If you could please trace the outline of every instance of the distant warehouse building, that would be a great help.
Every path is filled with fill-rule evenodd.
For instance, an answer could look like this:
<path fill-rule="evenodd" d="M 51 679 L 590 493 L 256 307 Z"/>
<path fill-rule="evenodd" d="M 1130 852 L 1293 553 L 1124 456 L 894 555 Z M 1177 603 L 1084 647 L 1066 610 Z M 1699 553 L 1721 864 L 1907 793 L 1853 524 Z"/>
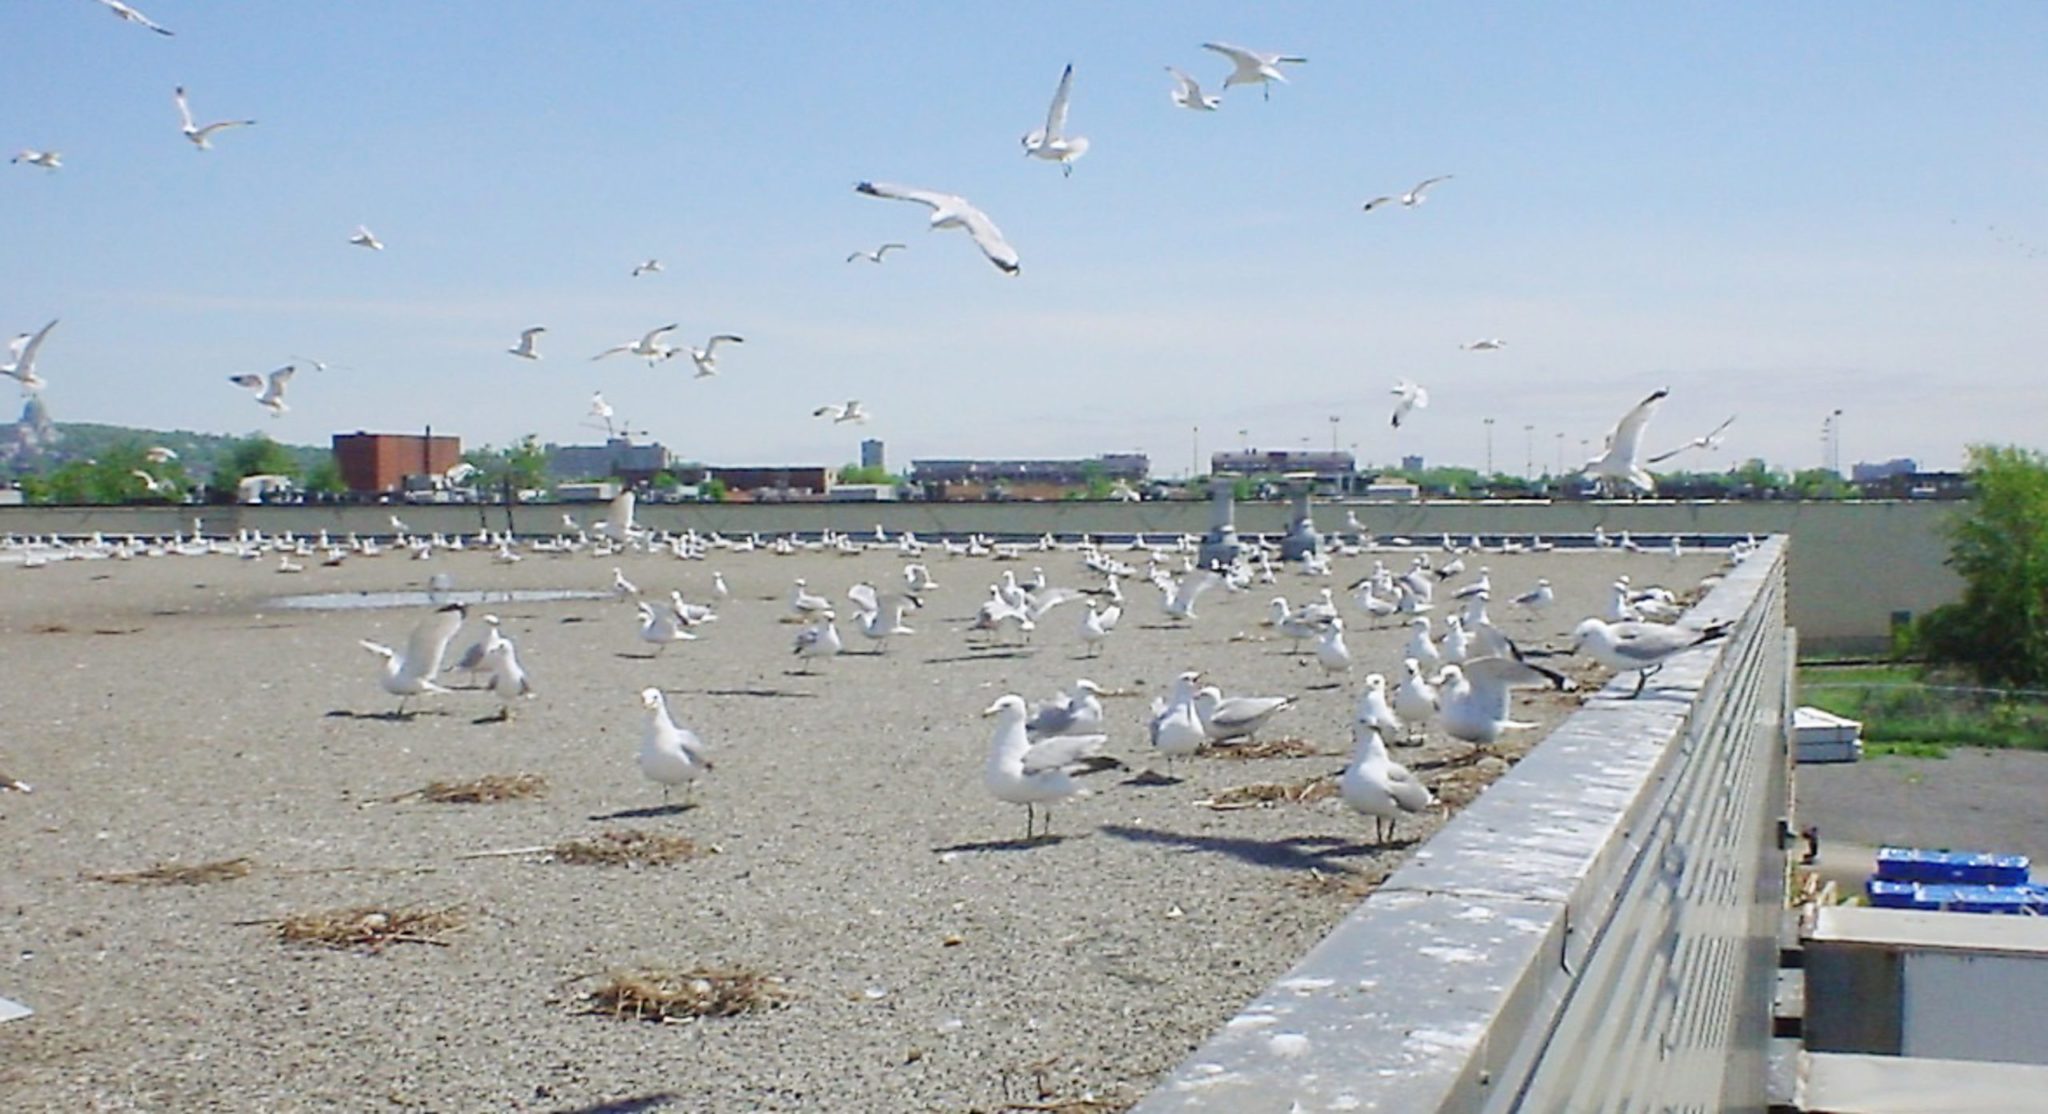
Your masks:
<path fill-rule="evenodd" d="M 351 493 L 384 494 L 401 491 L 408 476 L 443 475 L 461 462 L 461 446 L 459 437 L 404 434 L 376 434 L 358 431 L 332 436 L 332 451 L 343 481 Z"/>
<path fill-rule="evenodd" d="M 615 478 L 630 486 L 648 483 L 657 474 L 670 469 L 674 462 L 671 452 L 662 444 L 636 444 L 625 438 L 610 438 L 602 445 L 544 445 L 549 478 L 556 482 L 605 480 Z"/>
<path fill-rule="evenodd" d="M 1004 460 L 946 459 L 912 461 L 911 483 L 928 499 L 964 500 L 993 498 L 1056 499 L 1086 488 L 1097 479 L 1112 485 L 1121 480 L 1128 485 L 1142 484 L 1149 476 L 1149 458 L 1143 453 L 1121 453 L 1081 459 Z"/>
<path fill-rule="evenodd" d="M 715 479 L 724 486 L 729 500 L 762 502 L 806 500 L 825 498 L 833 488 L 834 469 L 823 466 L 743 466 L 737 467 L 690 465 L 673 469 L 673 473 L 684 485 L 700 485 Z"/>

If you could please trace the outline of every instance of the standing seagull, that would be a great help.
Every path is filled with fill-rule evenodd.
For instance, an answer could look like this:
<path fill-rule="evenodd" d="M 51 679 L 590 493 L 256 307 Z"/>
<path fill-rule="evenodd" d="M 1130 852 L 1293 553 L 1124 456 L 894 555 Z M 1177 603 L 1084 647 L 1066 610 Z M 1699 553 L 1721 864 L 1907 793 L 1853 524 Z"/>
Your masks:
<path fill-rule="evenodd" d="M 364 225 L 359 225 L 357 229 L 348 242 L 353 245 L 376 251 L 382 251 L 384 246 Z"/>
<path fill-rule="evenodd" d="M 1363 209 L 1368 212 L 1380 206 L 1398 201 L 1404 207 L 1414 207 L 1426 201 L 1425 191 L 1435 184 L 1450 179 L 1454 175 L 1445 175 L 1425 179 L 1400 196 L 1381 196 L 1363 203 Z"/>
<path fill-rule="evenodd" d="M 1016 275 L 1021 268 L 1018 254 L 1005 240 L 1000 230 L 987 215 L 960 196 L 886 183 L 865 182 L 857 183 L 856 191 L 875 197 L 915 202 L 933 209 L 929 224 L 930 229 L 963 228 L 993 265 L 1006 274 Z"/>
<path fill-rule="evenodd" d="M 1025 155 L 1059 163 L 1065 176 L 1071 176 L 1073 162 L 1085 154 L 1090 142 L 1084 137 L 1069 137 L 1065 133 L 1074 67 L 1068 64 L 1057 87 L 1043 128 L 1035 129 L 1022 138 Z"/>
<path fill-rule="evenodd" d="M 648 331 L 638 340 L 615 345 L 592 357 L 593 362 L 617 353 L 628 353 L 643 357 L 650 366 L 675 354 L 675 349 L 659 340 L 662 335 L 678 328 L 678 324 L 672 323 Z"/>
<path fill-rule="evenodd" d="M 273 418 L 281 417 L 289 408 L 284 401 L 285 388 L 297 369 L 294 365 L 287 365 L 269 373 L 267 378 L 252 374 L 239 374 L 228 377 L 231 383 L 257 392 L 256 401 L 270 410 Z"/>
<path fill-rule="evenodd" d="M 685 349 L 696 367 L 696 377 L 701 378 L 717 375 L 717 359 L 715 352 L 720 343 L 743 344 L 743 338 L 736 335 L 726 334 L 712 335 L 702 348 L 689 347 Z"/>
<path fill-rule="evenodd" d="M 664 807 L 668 806 L 671 789 L 679 784 L 693 789 L 696 779 L 714 768 L 702 741 L 695 733 L 674 723 L 669 714 L 664 696 L 658 689 L 649 687 L 641 692 L 641 702 L 649 714 L 636 762 L 644 776 L 662 786 Z"/>
<path fill-rule="evenodd" d="M 857 250 L 846 257 L 846 262 L 850 263 L 859 259 L 865 259 L 872 263 L 878 264 L 883 261 L 883 257 L 889 250 L 907 250 L 907 245 L 901 243 L 891 242 L 883 244 L 871 251 L 861 251 Z"/>
<path fill-rule="evenodd" d="M 13 377 L 21 383 L 24 395 L 39 392 L 47 383 L 36 373 L 35 363 L 39 350 L 47 336 L 59 320 L 54 319 L 34 334 L 21 333 L 9 343 L 10 361 L 0 367 L 0 373 Z"/>
<path fill-rule="evenodd" d="M 1093 761 L 1106 739 L 1105 735 L 1063 735 L 1032 742 L 1025 728 L 1029 713 L 1022 697 L 1007 693 L 982 712 L 983 716 L 998 718 L 984 770 L 984 787 L 1000 801 L 1027 805 L 1027 841 L 1033 837 L 1037 805 L 1046 806 L 1046 830 L 1039 835 L 1049 835 L 1051 803 L 1081 794 L 1083 790 L 1072 779 L 1073 774 L 1108 765 L 1105 761 Z"/>
<path fill-rule="evenodd" d="M 1172 66 L 1164 67 L 1175 79 L 1176 87 L 1170 95 L 1174 104 L 1195 111 L 1213 111 L 1220 107 L 1222 98 L 1217 95 L 1204 93 L 1194 78 Z"/>
<path fill-rule="evenodd" d="M 174 89 L 174 100 L 182 118 L 182 134 L 200 151 L 211 149 L 210 139 L 213 134 L 222 129 L 239 126 L 253 126 L 257 121 L 250 119 L 217 121 L 201 127 L 196 126 L 188 104 L 184 87 L 179 86 Z"/>
<path fill-rule="evenodd" d="M 97 0 L 120 20 L 137 24 L 161 35 L 172 36 L 173 32 L 155 23 L 145 15 L 121 0 Z"/>
<path fill-rule="evenodd" d="M 1591 475 L 1597 481 L 1613 481 L 1626 484 L 1643 492 L 1654 491 L 1655 481 L 1639 462 L 1642 438 L 1646 427 L 1657 406 L 1668 394 L 1668 388 L 1657 390 L 1630 409 L 1607 435 L 1602 453 L 1588 461 L 1580 470 L 1581 474 Z"/>
<path fill-rule="evenodd" d="M 1288 83 L 1278 67 L 1280 63 L 1301 64 L 1308 62 L 1305 57 L 1258 52 L 1222 43 L 1204 43 L 1202 47 L 1224 55 L 1232 61 L 1235 70 L 1222 81 L 1224 90 L 1236 84 L 1261 84 L 1263 97 L 1270 99 L 1270 82 Z"/>
<path fill-rule="evenodd" d="M 518 344 L 507 350 L 511 354 L 527 360 L 539 360 L 541 356 L 536 349 L 536 336 L 548 330 L 543 326 L 534 326 L 521 331 Z"/>
<path fill-rule="evenodd" d="M 1697 629 L 1657 623 L 1628 621 L 1611 624 L 1598 618 L 1587 618 L 1574 630 L 1573 651 L 1586 651 L 1598 661 L 1618 671 L 1637 671 L 1640 679 L 1630 698 L 1641 696 L 1650 676 L 1659 671 L 1669 659 L 1694 647 L 1723 637 L 1731 627 L 1724 623 Z"/>
<path fill-rule="evenodd" d="M 23 149 L 10 159 L 10 163 L 25 163 L 52 171 L 61 168 L 61 153 L 56 151 L 42 151 L 31 149 Z"/>
<path fill-rule="evenodd" d="M 1398 399 L 1391 421 L 1393 427 L 1398 428 L 1402 425 L 1404 418 L 1416 410 L 1426 408 L 1429 400 L 1427 390 L 1409 380 L 1401 379 L 1391 391 Z"/>
<path fill-rule="evenodd" d="M 1353 728 L 1356 745 L 1350 764 L 1345 770 L 1339 784 L 1342 799 L 1352 809 L 1375 819 L 1375 843 L 1383 843 L 1394 834 L 1401 813 L 1419 813 L 1436 803 L 1429 789 L 1407 768 L 1389 758 L 1380 732 L 1368 724 L 1358 723 Z"/>

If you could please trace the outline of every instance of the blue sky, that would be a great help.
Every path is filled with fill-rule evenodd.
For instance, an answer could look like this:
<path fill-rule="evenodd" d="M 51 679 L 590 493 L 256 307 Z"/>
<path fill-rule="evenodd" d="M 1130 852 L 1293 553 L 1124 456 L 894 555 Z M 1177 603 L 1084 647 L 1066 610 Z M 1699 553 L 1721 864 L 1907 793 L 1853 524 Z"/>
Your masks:
<path fill-rule="evenodd" d="M 10 335 L 62 317 L 39 361 L 56 418 L 325 440 L 333 431 L 437 429 L 477 442 L 585 440 L 588 396 L 600 389 L 628 422 L 687 456 L 721 463 L 846 462 L 864 435 L 886 440 L 892 466 L 925 456 L 1055 456 L 1144 449 L 1162 474 L 1186 472 L 1194 448 L 1329 446 L 1332 434 L 1367 461 L 1481 462 L 1491 416 L 1496 467 L 1570 463 L 1643 393 L 1672 388 L 1647 441 L 1673 446 L 1738 413 L 1722 452 L 1680 459 L 1712 469 L 1758 455 L 1791 467 L 1819 464 L 1822 419 L 1842 408 L 1842 462 L 1905 455 L 1950 468 L 1974 440 L 2048 445 L 2048 115 L 2048 6 L 2036 4 L 872 4 L 139 0 L 174 39 L 117 22 L 92 0 L 9 0 L 0 10 L 10 61 L 0 108 L 0 146 L 61 150 L 61 171 L 0 164 L 0 330 Z M 1023 257 L 1020 277 L 999 275 L 959 232 L 926 232 L 924 209 L 854 193 L 864 177 L 961 193 L 989 212 Z M 1212 115 L 1173 107 L 1167 64 L 1215 86 L 1230 67 L 1199 44 L 1214 40 L 1308 56 L 1269 100 L 1235 87 Z M 740 333 L 715 379 L 595 352 L 674 320 L 683 339 Z M 1020 152 L 1067 62 L 1076 70 L 1070 129 L 1093 143 L 1071 177 Z M 275 368 L 297 356 L 336 365 L 291 384 L 291 412 L 273 421 L 225 377 Z M 171 87 L 183 83 L 200 119 L 256 118 L 200 153 L 179 137 Z M 1387 389 L 1404 376 L 1429 387 L 1432 405 L 1395 434 Z M 1424 206 L 1360 212 L 1361 201 L 1448 172 Z M 826 426 L 810 410 L 855 397 L 876 416 L 868 427 Z M 521 328 L 547 325 L 537 363 L 505 355 Z M 877 268 L 843 258 L 888 239 L 912 245 Z M 361 222 L 388 245 L 376 254 L 345 242 Z M 1458 350 L 1485 335 L 1509 342 L 1499 353 Z M 628 277 L 650 255 L 665 272 Z"/>

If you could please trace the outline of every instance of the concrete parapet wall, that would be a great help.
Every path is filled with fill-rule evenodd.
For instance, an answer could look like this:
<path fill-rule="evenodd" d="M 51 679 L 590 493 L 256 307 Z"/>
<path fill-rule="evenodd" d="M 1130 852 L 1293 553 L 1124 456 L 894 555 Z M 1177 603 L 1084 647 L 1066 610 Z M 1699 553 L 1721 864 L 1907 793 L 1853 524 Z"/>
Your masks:
<path fill-rule="evenodd" d="M 1959 504 L 1922 502 L 1444 502 L 1319 505 L 1315 525 L 1325 535 L 1344 532 L 1347 511 L 1382 538 L 1521 534 L 1577 537 L 1601 528 L 1646 536 L 1786 534 L 1794 540 L 1790 577 L 1790 617 L 1810 650 L 1869 650 L 1886 646 L 1893 612 L 1919 613 L 1961 597 L 1961 581 L 1943 564 L 1948 548 L 1939 526 Z M 951 534 L 1200 534 L 1209 527 L 1207 501 L 1129 503 L 641 504 L 639 521 L 658 528 L 769 534 L 837 530 L 866 535 L 880 524 L 888 533 Z M 418 531 L 464 532 L 506 528 L 507 512 L 501 505 L 395 505 L 70 508 L 0 507 L 0 534 L 171 533 L 202 517 L 209 535 L 230 535 L 243 526 L 274 532 L 387 535 L 393 511 Z M 1289 527 L 1290 508 L 1282 502 L 1239 504 L 1236 519 L 1240 533 L 1279 536 Z M 587 519 L 588 504 L 513 507 L 510 520 L 520 532 L 554 533 L 565 510 Z"/>
<path fill-rule="evenodd" d="M 1727 639 L 1672 661 L 1640 699 L 1627 699 L 1633 677 L 1608 686 L 1443 830 L 1284 977 L 1229 1022 L 1136 1108 L 1139 1114 L 1316 1110 L 1455 1111 L 1760 1108 L 1785 860 L 1775 837 L 1788 782 L 1790 640 L 1784 621 L 1786 543 L 1775 538 L 1695 609 L 1693 619 L 1734 621 Z"/>

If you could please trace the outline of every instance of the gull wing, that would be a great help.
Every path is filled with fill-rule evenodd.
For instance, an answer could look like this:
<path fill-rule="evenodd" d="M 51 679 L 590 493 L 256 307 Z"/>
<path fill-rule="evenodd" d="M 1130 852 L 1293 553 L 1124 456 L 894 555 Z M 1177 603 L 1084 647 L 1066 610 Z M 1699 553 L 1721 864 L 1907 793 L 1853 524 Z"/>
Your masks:
<path fill-rule="evenodd" d="M 257 123 L 251 118 L 244 120 L 230 120 L 215 122 L 197 130 L 198 137 L 202 139 L 208 138 L 217 131 L 228 128 L 242 126 L 251 126 Z"/>
<path fill-rule="evenodd" d="M 655 346 L 657 338 L 663 334 L 679 328 L 676 322 L 651 330 L 643 336 L 638 345 L 641 349 L 651 349 Z"/>
<path fill-rule="evenodd" d="M 1007 274 L 1016 274 L 1020 269 L 1020 260 L 1016 251 L 1008 244 L 1000 230 L 986 214 L 971 206 L 965 206 L 960 216 L 970 236 L 988 259 L 1000 270 Z"/>
<path fill-rule="evenodd" d="M 1254 726 L 1296 702 L 1293 697 L 1232 697 L 1221 701 L 1209 717 L 1210 722 L 1218 727 L 1231 728 Z"/>
<path fill-rule="evenodd" d="M 1200 87 L 1196 80 L 1189 75 L 1173 66 L 1164 67 L 1173 77 L 1178 85 L 1181 98 L 1198 102 L 1202 99 Z"/>
<path fill-rule="evenodd" d="M 260 391 L 265 387 L 262 377 L 255 374 L 238 374 L 227 377 L 232 384 L 249 389 Z"/>
<path fill-rule="evenodd" d="M 1389 195 L 1383 195 L 1364 202 L 1362 207 L 1363 211 L 1370 211 L 1378 207 L 1391 203 L 1397 199 Z"/>
<path fill-rule="evenodd" d="M 189 132 L 196 130 L 196 124 L 190 111 L 185 91 L 182 86 L 174 87 L 174 101 L 182 119 L 183 129 Z"/>
<path fill-rule="evenodd" d="M 592 357 L 592 361 L 600 360 L 608 356 L 632 351 L 635 346 L 631 341 L 623 344 L 615 345 L 604 350 Z"/>
<path fill-rule="evenodd" d="M 1095 755 L 1106 741 L 1107 735 L 1079 735 L 1048 738 L 1031 745 L 1022 758 L 1022 771 L 1027 774 L 1044 772 L 1064 767 Z"/>
<path fill-rule="evenodd" d="M 287 365 L 269 373 L 267 382 L 258 398 L 259 402 L 268 404 L 282 399 L 286 386 L 296 371 L 296 365 Z"/>
<path fill-rule="evenodd" d="M 1028 617 L 1036 621 L 1054 608 L 1064 603 L 1085 597 L 1086 593 L 1076 589 L 1061 587 L 1052 587 L 1035 594 L 1031 597 L 1027 612 Z"/>
<path fill-rule="evenodd" d="M 1669 393 L 1668 388 L 1655 391 L 1633 407 L 1620 421 L 1609 435 L 1608 442 L 1611 462 L 1634 467 L 1644 431 L 1657 406 Z"/>
<path fill-rule="evenodd" d="M 1222 581 L 1222 576 L 1213 569 L 1203 569 L 1189 574 L 1182 579 L 1172 599 L 1172 608 L 1179 613 L 1184 613 L 1193 606 L 1202 593 Z"/>
<path fill-rule="evenodd" d="M 1203 48 L 1225 55 L 1238 67 L 1255 69 L 1264 61 L 1259 55 L 1246 49 L 1228 44 L 1211 42 L 1202 44 Z"/>
<path fill-rule="evenodd" d="M 58 319 L 53 319 L 32 336 L 28 336 L 25 341 L 20 337 L 10 345 L 17 354 L 13 365 L 14 371 L 24 378 L 32 372 L 39 350 L 45 339 L 58 322 Z"/>
<path fill-rule="evenodd" d="M 712 335 L 707 341 L 703 352 L 708 355 L 714 352 L 720 343 L 728 343 L 739 344 L 745 342 L 741 336 L 727 334 Z"/>
<path fill-rule="evenodd" d="M 1049 142 L 1058 139 L 1063 138 L 1067 120 L 1072 81 L 1073 66 L 1069 62 L 1064 71 L 1049 108 L 1045 129 L 1045 140 Z"/>
<path fill-rule="evenodd" d="M 1419 199 L 1425 190 L 1436 184 L 1451 179 L 1454 175 L 1444 175 L 1426 179 L 1415 186 L 1409 191 L 1410 195 Z"/>
<path fill-rule="evenodd" d="M 422 620 L 409 636 L 404 657 L 404 668 L 413 676 L 430 678 L 441 672 L 444 657 L 448 646 L 458 632 L 466 616 L 465 608 L 459 604 L 450 604 L 435 611 Z"/>
<path fill-rule="evenodd" d="M 960 196 L 888 183 L 863 181 L 855 186 L 858 192 L 881 198 L 909 201 L 925 205 L 935 210 L 950 210 L 967 204 Z"/>
<path fill-rule="evenodd" d="M 879 613 L 880 608 L 880 601 L 875 588 L 870 584 L 863 582 L 855 585 L 848 589 L 847 596 L 857 604 L 862 611 Z"/>

